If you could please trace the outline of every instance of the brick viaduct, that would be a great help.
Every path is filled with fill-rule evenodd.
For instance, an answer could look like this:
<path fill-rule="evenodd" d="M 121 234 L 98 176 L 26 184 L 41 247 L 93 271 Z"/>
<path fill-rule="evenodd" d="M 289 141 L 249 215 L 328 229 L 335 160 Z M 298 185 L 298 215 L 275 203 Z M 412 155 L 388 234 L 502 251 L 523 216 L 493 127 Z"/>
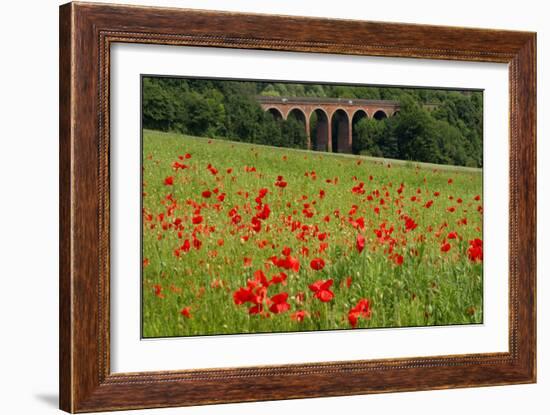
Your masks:
<path fill-rule="evenodd" d="M 308 148 L 321 151 L 348 153 L 352 152 L 353 127 L 362 117 L 373 118 L 378 120 L 396 115 L 400 107 L 398 101 L 332 98 L 298 97 L 273 97 L 261 96 L 257 98 L 262 108 L 273 115 L 277 119 L 286 119 L 291 115 L 304 124 L 307 137 Z M 315 116 L 317 120 L 316 128 L 312 131 L 311 126 L 311 119 Z"/>

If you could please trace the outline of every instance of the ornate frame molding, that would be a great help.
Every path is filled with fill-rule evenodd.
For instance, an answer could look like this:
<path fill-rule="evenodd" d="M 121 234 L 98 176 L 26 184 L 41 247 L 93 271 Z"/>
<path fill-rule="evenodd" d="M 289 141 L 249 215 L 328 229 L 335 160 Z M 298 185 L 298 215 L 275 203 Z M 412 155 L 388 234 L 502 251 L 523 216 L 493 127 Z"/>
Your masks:
<path fill-rule="evenodd" d="M 536 318 L 535 314 L 536 254 L 536 37 L 534 33 L 293 17 L 212 12 L 191 10 L 78 3 L 70 3 L 60 7 L 60 408 L 69 412 L 81 412 L 326 396 L 534 382 L 536 377 Z M 509 63 L 510 69 L 510 234 L 509 352 L 420 358 L 314 363 L 276 366 L 136 373 L 110 373 L 109 305 L 109 91 L 110 45 L 119 42 L 290 51 Z M 341 35 L 335 42 L 327 38 L 326 32 L 337 27 Z"/>

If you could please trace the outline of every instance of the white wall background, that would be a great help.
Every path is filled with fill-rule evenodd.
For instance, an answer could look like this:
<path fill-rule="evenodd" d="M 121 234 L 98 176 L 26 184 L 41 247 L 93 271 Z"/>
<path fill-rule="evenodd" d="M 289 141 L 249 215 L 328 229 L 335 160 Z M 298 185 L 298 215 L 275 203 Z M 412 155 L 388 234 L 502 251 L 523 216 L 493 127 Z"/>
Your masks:
<path fill-rule="evenodd" d="M 12 414 L 45 414 L 57 412 L 57 385 L 58 223 L 58 0 L 27 0 L 2 4 L 0 84 L 0 186 L 1 190 L 0 217 L 0 333 L 0 412 Z M 501 415 L 523 413 L 546 414 L 550 405 L 550 329 L 550 307 L 544 299 L 550 289 L 550 284 L 543 278 L 550 270 L 550 261 L 545 253 L 550 249 L 550 221 L 546 212 L 550 211 L 550 199 L 542 186 L 550 177 L 548 137 L 550 121 L 542 115 L 549 113 L 550 87 L 543 82 L 545 69 L 550 62 L 550 15 L 544 2 L 535 0 L 487 2 L 468 0 L 457 2 L 392 0 L 384 2 L 289 0 L 233 1 L 215 0 L 148 1 L 132 0 L 134 4 L 161 5 L 209 9 L 389 21 L 538 31 L 538 181 L 539 185 L 538 248 L 539 383 L 528 385 L 332 398 L 225 405 L 146 411 L 140 413 L 175 414 L 209 414 L 352 413 L 461 414 L 497 413 Z"/>

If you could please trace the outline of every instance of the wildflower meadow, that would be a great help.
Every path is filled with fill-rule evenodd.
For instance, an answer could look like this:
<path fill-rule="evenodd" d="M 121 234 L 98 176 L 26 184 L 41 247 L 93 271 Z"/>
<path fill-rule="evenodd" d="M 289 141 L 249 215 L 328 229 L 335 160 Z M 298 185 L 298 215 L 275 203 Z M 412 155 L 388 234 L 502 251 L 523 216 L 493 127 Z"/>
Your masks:
<path fill-rule="evenodd" d="M 481 323 L 483 294 L 482 177 L 480 169 L 441 166 L 274 147 L 143 130 L 142 260 L 142 333 L 144 338 L 178 336 L 443 325 Z"/>

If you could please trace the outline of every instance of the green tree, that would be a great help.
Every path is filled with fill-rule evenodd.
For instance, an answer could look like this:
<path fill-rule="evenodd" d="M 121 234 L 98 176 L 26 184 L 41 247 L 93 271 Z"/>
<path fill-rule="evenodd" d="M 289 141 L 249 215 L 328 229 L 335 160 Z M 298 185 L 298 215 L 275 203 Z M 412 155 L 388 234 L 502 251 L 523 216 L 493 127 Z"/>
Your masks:
<path fill-rule="evenodd" d="M 300 148 L 307 148 L 307 137 L 304 125 L 301 121 L 298 120 L 294 117 L 290 116 L 288 119 L 283 121 L 281 125 L 281 132 L 283 139 L 285 142 L 285 147 Z"/>
<path fill-rule="evenodd" d="M 354 126 L 354 134 L 352 142 L 352 149 L 354 153 L 368 155 L 378 157 L 385 156 L 378 145 L 378 142 L 382 141 L 384 138 L 386 130 L 386 125 L 384 121 L 379 121 L 364 117 L 357 122 Z"/>

